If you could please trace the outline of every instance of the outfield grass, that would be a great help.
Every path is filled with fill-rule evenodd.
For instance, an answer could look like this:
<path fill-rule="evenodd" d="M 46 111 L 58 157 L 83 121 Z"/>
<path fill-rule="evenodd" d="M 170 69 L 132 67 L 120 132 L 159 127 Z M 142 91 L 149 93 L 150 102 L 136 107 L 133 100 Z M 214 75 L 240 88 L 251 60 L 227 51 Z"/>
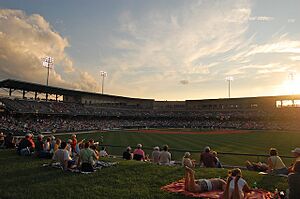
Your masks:
<path fill-rule="evenodd" d="M 121 161 L 118 166 L 101 170 L 89 175 L 77 174 L 69 172 L 64 172 L 58 169 L 48 168 L 40 166 L 44 163 L 50 162 L 47 160 L 42 160 L 31 157 L 20 157 L 15 154 L 15 151 L 5 150 L 0 150 L 0 198 L 30 198 L 34 199 L 49 198 L 147 198 L 187 198 L 180 195 L 167 193 L 160 190 L 160 187 L 183 177 L 183 169 L 180 167 L 166 167 L 133 161 L 126 161 L 114 159 L 107 159 L 110 161 Z M 172 149 L 198 150 L 200 152 L 205 146 L 209 145 L 215 150 L 223 152 L 234 152 L 267 154 L 270 147 L 276 147 L 279 151 L 281 155 L 289 155 L 292 148 L 299 147 L 300 134 L 296 132 L 254 131 L 242 134 L 229 134 L 213 135 L 209 134 L 195 135 L 173 134 L 149 134 L 133 132 L 117 131 L 119 132 L 111 132 L 87 134 L 78 134 L 78 140 L 85 138 L 100 141 L 100 136 L 104 136 L 104 144 L 134 146 L 139 143 L 149 147 L 160 146 L 167 144 L 170 146 L 174 159 L 180 160 L 184 152 L 174 152 Z M 276 188 L 284 191 L 287 187 L 287 179 L 282 177 L 258 175 L 256 172 L 243 171 L 244 177 L 251 186 L 256 181 L 258 186 L 267 190 L 272 191 Z M 196 168 L 196 176 L 199 178 L 226 177 L 227 169 L 212 169 Z M 245 160 L 250 158 L 241 156 L 226 156 L 220 156 L 221 161 L 226 164 L 230 164 L 243 165 Z M 111 148 L 107 148 L 111 154 L 118 155 L 122 154 L 123 148 Z M 71 135 L 65 135 L 61 136 L 55 136 L 66 140 Z M 199 153 L 192 154 L 197 160 Z M 284 160 L 288 164 L 292 160 Z M 146 150 L 147 154 L 152 151 Z M 251 158 L 256 161 L 256 158 Z"/>
<path fill-rule="evenodd" d="M 248 133 L 236 134 L 202 134 L 198 135 L 182 134 L 150 134 L 133 132 L 119 131 L 117 132 L 110 132 L 87 134 L 81 134 L 77 136 L 79 140 L 84 138 L 88 139 L 92 138 L 97 141 L 100 141 L 100 135 L 104 137 L 104 144 L 112 145 L 131 146 L 134 148 L 138 142 L 147 147 L 162 146 L 168 144 L 174 159 L 179 161 L 182 157 L 184 152 L 177 152 L 171 149 L 182 149 L 186 151 L 194 150 L 199 151 L 199 153 L 193 153 L 193 158 L 197 160 L 199 159 L 199 154 L 203 149 L 205 146 L 209 146 L 213 149 L 219 152 L 249 153 L 252 154 L 269 154 L 269 148 L 274 147 L 278 149 L 280 155 L 292 156 L 291 150 L 297 147 L 299 147 L 300 133 L 284 131 L 252 131 Z M 244 165 L 245 160 L 258 161 L 265 161 L 265 158 L 261 157 L 260 158 L 254 157 L 223 155 L 219 157 L 224 164 L 235 165 Z M 108 147 L 109 152 L 114 155 L 121 155 L 124 149 L 125 148 Z M 292 159 L 284 159 L 284 161 L 288 166 L 292 161 Z M 61 136 L 61 138 L 65 140 L 69 136 Z M 151 154 L 151 150 L 145 150 L 147 154 Z"/>
<path fill-rule="evenodd" d="M 164 198 L 169 199 L 173 198 L 178 199 L 189 198 L 184 196 L 165 192 L 160 190 L 160 187 L 177 180 L 183 178 L 183 169 L 180 167 L 172 167 L 153 165 L 153 164 L 134 161 L 126 161 L 120 160 L 120 164 L 114 167 L 103 169 L 88 175 L 65 172 L 61 170 L 47 167 L 40 166 L 50 160 L 43 160 L 30 157 L 21 157 L 16 155 L 14 151 L 4 150 L 0 150 L 0 189 L 0 199 L 12 199 L 16 198 L 21 199 L 29 198 L 33 199 L 62 198 L 70 198 L 74 199 L 81 198 L 85 199 L 90 198 L 108 198 L 112 199 L 117 198 L 150 198 Z M 259 187 L 272 191 L 276 188 L 282 190 L 287 188 L 286 178 L 271 176 L 258 175 L 257 173 L 248 171 L 243 171 L 244 177 L 251 186 L 256 181 Z M 196 174 L 197 178 L 226 177 L 227 170 L 223 169 L 212 169 L 196 168 Z M 105 159 L 109 161 L 116 161 L 116 159 Z"/>

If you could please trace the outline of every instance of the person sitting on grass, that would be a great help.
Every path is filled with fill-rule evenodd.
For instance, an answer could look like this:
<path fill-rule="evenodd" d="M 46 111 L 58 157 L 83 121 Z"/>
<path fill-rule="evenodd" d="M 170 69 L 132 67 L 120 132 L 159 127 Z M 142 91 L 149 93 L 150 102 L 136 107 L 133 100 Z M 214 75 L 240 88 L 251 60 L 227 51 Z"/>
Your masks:
<path fill-rule="evenodd" d="M 51 137 L 47 137 L 47 138 L 44 144 L 44 149 L 42 149 L 46 152 L 49 152 L 50 153 L 51 148 L 51 144 L 52 140 L 51 142 Z"/>
<path fill-rule="evenodd" d="M 152 162 L 156 164 L 159 164 L 159 156 L 160 154 L 159 147 L 157 146 L 152 149 L 154 149 L 152 153 Z"/>
<path fill-rule="evenodd" d="M 294 164 L 298 161 L 300 161 L 300 148 L 296 148 L 290 152 L 294 153 L 293 154 L 295 158 L 295 160 L 293 164 L 291 164 L 291 165 L 288 169 L 289 173 L 294 172 L 293 167 L 294 169 Z"/>
<path fill-rule="evenodd" d="M 95 143 L 93 141 L 92 143 L 94 143 L 94 144 L 91 144 L 91 142 L 90 141 L 89 144 L 90 145 L 89 148 L 92 149 L 96 154 L 98 158 L 99 156 L 99 150 L 98 152 L 97 147 Z"/>
<path fill-rule="evenodd" d="M 54 147 L 53 152 L 54 150 L 54 153 L 58 150 L 61 144 L 61 141 L 58 137 L 55 141 Z"/>
<path fill-rule="evenodd" d="M 290 173 L 288 176 L 289 193 L 288 198 L 291 199 L 298 199 L 300 195 L 300 165 L 300 161 L 298 161 L 294 164 L 293 169 L 294 173 Z"/>
<path fill-rule="evenodd" d="M 216 168 L 222 168 L 222 165 L 218 157 L 217 156 L 217 152 L 215 151 L 210 152 L 212 153 L 212 154 L 215 158 L 216 163 L 214 164 L 216 164 Z"/>
<path fill-rule="evenodd" d="M 9 134 L 5 136 L 4 141 L 4 147 L 8 149 L 12 149 L 16 147 L 15 139 L 14 138 L 13 133 L 9 132 L 11 133 L 7 133 Z"/>
<path fill-rule="evenodd" d="M 50 138 L 51 138 L 50 149 L 51 153 L 54 153 L 54 148 L 56 143 L 56 139 L 55 136 L 51 135 Z"/>
<path fill-rule="evenodd" d="M 29 133 L 28 133 L 24 136 L 26 137 L 22 139 L 19 144 L 18 147 L 17 151 L 19 155 L 23 155 L 27 156 L 32 154 L 31 153 L 34 151 L 35 147 L 35 144 L 33 140 L 33 135 Z"/>
<path fill-rule="evenodd" d="M 133 154 L 131 152 L 131 147 L 129 146 L 125 149 L 127 150 L 123 152 L 123 159 L 128 160 L 132 160 L 133 156 Z"/>
<path fill-rule="evenodd" d="M 134 150 L 133 155 L 133 159 L 139 161 L 144 161 L 145 159 L 145 154 L 143 150 L 142 149 L 142 144 L 137 144 L 137 148 Z"/>
<path fill-rule="evenodd" d="M 192 160 L 190 159 L 191 155 L 189 152 L 185 152 L 185 153 L 182 160 L 182 166 L 184 167 L 186 166 L 190 168 L 194 168 L 195 166 L 195 160 Z"/>
<path fill-rule="evenodd" d="M 63 169 L 66 170 L 69 168 L 73 168 L 75 163 L 76 162 L 72 160 L 69 153 L 67 149 L 67 143 L 63 141 L 61 144 L 60 149 L 59 149 L 55 152 L 53 156 L 52 161 L 51 163 L 58 162 L 59 162 Z"/>
<path fill-rule="evenodd" d="M 67 145 L 66 149 L 71 157 L 73 157 L 72 146 L 72 140 L 70 139 L 67 140 Z"/>
<path fill-rule="evenodd" d="M 278 174 L 282 174 L 286 175 L 288 174 L 288 170 L 287 168 L 280 157 L 278 156 L 278 152 L 276 148 L 271 148 L 270 151 L 270 156 L 267 161 L 268 165 L 268 172 L 271 173 Z"/>
<path fill-rule="evenodd" d="M 35 155 L 38 157 L 40 157 L 40 155 L 44 149 L 44 145 L 43 138 L 44 136 L 41 134 L 40 133 L 37 137 L 37 141 L 35 143 L 35 147 L 36 145 L 35 150 Z"/>
<path fill-rule="evenodd" d="M 87 142 L 84 144 L 84 148 L 80 150 L 80 153 L 78 161 L 77 167 L 80 167 L 81 164 L 81 171 L 86 172 L 93 172 L 94 170 L 95 161 L 99 159 L 99 157 L 95 152 L 95 151 L 90 148 L 90 144 L 91 143 Z"/>
<path fill-rule="evenodd" d="M 223 194 L 223 198 L 226 199 L 244 199 L 245 193 L 247 193 L 251 191 L 251 190 L 247 183 L 242 177 L 242 171 L 238 168 L 229 171 L 229 177 L 227 178 L 226 187 L 226 188 Z"/>
<path fill-rule="evenodd" d="M 166 145 L 163 147 L 163 151 L 160 152 L 159 159 L 159 164 L 162 165 L 168 165 L 169 167 L 171 160 L 171 153 L 167 150 L 169 149 L 168 145 Z"/>
<path fill-rule="evenodd" d="M 200 165 L 199 163 L 200 167 L 202 164 L 204 167 L 211 168 L 215 168 L 216 166 L 217 159 L 216 161 L 216 159 L 211 152 L 210 146 L 209 148 L 208 146 L 204 148 L 204 152 L 201 153 L 200 158 Z"/>
<path fill-rule="evenodd" d="M 184 186 L 186 191 L 197 193 L 200 193 L 212 191 L 224 191 L 226 186 L 226 182 L 222 179 L 217 178 L 207 179 L 201 179 L 195 180 L 195 171 L 193 170 L 187 166 L 185 166 L 185 186 Z"/>
<path fill-rule="evenodd" d="M 80 140 L 82 141 L 77 142 L 75 149 L 75 154 L 78 155 L 80 154 L 80 151 L 83 147 L 84 149 L 84 143 L 85 139 Z"/>
<path fill-rule="evenodd" d="M 106 150 L 106 147 L 101 147 L 101 149 L 99 153 L 100 157 L 108 157 L 108 154 Z"/>

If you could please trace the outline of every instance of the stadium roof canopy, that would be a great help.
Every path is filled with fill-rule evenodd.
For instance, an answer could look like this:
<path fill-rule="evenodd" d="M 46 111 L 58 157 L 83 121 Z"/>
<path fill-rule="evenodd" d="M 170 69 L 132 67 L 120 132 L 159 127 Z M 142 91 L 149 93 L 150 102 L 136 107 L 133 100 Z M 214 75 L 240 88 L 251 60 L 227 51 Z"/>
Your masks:
<path fill-rule="evenodd" d="M 75 96 L 99 96 L 115 98 L 123 99 L 148 100 L 153 100 L 151 99 L 133 98 L 120 96 L 104 94 L 82 91 L 67 89 L 56 87 L 43 85 L 39 84 L 16 80 L 6 79 L 7 80 L 0 81 L 0 88 L 4 88 L 16 90 L 20 90 L 30 92 L 44 93 L 60 95 Z"/>

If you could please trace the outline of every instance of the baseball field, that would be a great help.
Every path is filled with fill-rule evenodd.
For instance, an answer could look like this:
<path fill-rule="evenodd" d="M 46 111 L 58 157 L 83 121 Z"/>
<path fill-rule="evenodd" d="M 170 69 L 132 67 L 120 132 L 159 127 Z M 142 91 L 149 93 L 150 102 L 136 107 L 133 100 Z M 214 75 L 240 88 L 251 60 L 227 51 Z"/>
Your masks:
<path fill-rule="evenodd" d="M 32 157 L 21 157 L 16 155 L 15 151 L 7 150 L 0 150 L 0 198 L 31 198 L 35 199 L 46 198 L 188 198 L 181 195 L 169 193 L 160 190 L 160 187 L 183 177 L 184 170 L 179 166 L 172 167 L 153 165 L 154 164 L 132 161 L 126 161 L 116 158 L 104 158 L 103 161 L 119 162 L 118 166 L 102 169 L 87 175 L 69 172 L 64 172 L 58 169 L 46 167 L 42 167 L 42 164 L 50 162 L 50 160 L 40 159 Z M 268 154 L 269 147 L 277 147 L 280 156 L 291 156 L 291 150 L 300 145 L 300 133 L 287 131 L 251 131 L 219 130 L 179 129 L 144 129 L 140 130 L 119 130 L 77 134 L 77 139 L 93 139 L 100 142 L 103 145 L 108 145 L 107 149 L 109 154 L 117 156 L 122 154 L 125 147 L 130 146 L 133 148 L 140 142 L 143 146 L 146 153 L 150 154 L 154 146 L 161 146 L 168 144 L 174 160 L 180 160 L 185 151 L 192 151 L 193 158 L 199 160 L 199 154 L 205 146 L 209 146 L 219 153 L 219 157 L 222 163 L 228 165 L 237 165 L 244 166 L 245 160 L 260 161 L 265 161 L 265 157 L 250 156 L 244 155 L 220 154 L 224 153 L 259 154 Z M 255 181 L 260 189 L 261 188 L 272 191 L 276 188 L 284 191 L 287 187 L 287 178 L 268 175 L 259 175 L 258 173 L 244 170 L 243 175 L 251 187 Z M 227 173 L 227 169 L 216 169 L 196 168 L 196 176 L 200 178 L 208 178 L 217 177 L 226 178 Z M 55 135 L 64 140 L 68 139 L 71 135 Z M 293 159 L 283 158 L 284 161 L 288 167 Z"/>

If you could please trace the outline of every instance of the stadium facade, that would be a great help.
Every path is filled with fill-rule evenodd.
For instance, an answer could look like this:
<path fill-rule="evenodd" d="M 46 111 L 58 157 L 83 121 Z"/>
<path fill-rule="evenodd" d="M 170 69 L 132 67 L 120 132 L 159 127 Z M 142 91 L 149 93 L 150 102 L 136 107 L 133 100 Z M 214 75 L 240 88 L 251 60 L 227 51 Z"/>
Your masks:
<path fill-rule="evenodd" d="M 300 111 L 300 95 L 267 96 L 259 97 L 228 98 L 214 99 L 189 100 L 181 101 L 156 101 L 152 99 L 133 98 L 121 96 L 103 94 L 73 90 L 49 86 L 33 83 L 8 79 L 0 82 L 0 87 L 7 91 L 7 95 L 2 97 L 13 98 L 18 96 L 22 99 L 48 101 L 61 101 L 67 103 L 74 103 L 81 104 L 85 106 L 92 106 L 114 108 L 126 108 L 143 110 L 186 111 L 220 111 L 224 112 L 229 111 L 262 111 L 270 113 L 270 114 L 288 110 L 289 111 Z"/>

